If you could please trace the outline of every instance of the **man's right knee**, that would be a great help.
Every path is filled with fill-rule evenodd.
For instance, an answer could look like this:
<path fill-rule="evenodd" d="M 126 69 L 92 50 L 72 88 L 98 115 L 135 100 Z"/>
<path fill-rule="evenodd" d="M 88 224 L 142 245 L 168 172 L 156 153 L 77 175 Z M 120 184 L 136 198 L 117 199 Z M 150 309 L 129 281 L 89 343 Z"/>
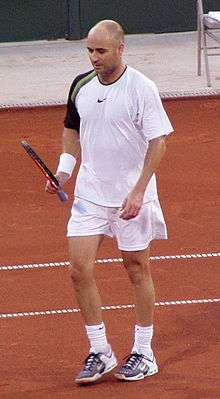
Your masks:
<path fill-rule="evenodd" d="M 83 265 L 80 266 L 75 264 L 71 266 L 71 278 L 74 285 L 75 286 L 89 285 L 94 278 L 93 269 L 94 268 Z"/>
<path fill-rule="evenodd" d="M 91 236 L 69 237 L 68 244 L 69 242 L 69 251 L 71 267 L 70 268 L 71 278 L 73 283 L 75 287 L 80 286 L 78 287 L 87 286 L 94 283 L 94 264 L 98 248 L 103 238 L 104 237 L 97 235 L 99 236 Z"/>

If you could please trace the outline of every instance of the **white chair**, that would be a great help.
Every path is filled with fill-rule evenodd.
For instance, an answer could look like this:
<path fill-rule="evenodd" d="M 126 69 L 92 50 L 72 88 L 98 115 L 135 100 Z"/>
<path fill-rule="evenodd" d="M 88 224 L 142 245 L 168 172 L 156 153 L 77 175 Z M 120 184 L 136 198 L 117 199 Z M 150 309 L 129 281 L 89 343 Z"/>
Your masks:
<path fill-rule="evenodd" d="M 214 11 L 212 14 L 212 18 L 209 14 L 204 14 L 203 0 L 197 0 L 197 29 L 198 39 L 197 44 L 198 42 L 197 55 L 197 72 L 200 77 L 201 75 L 201 64 L 202 50 L 204 56 L 206 75 L 207 82 L 207 86 L 210 87 L 211 83 L 210 71 L 208 57 L 211 56 L 219 56 L 220 52 L 213 52 L 213 50 L 220 49 L 220 20 L 213 18 Z M 215 47 L 214 45 L 210 46 L 207 45 L 207 37 L 211 38 L 215 43 Z"/>

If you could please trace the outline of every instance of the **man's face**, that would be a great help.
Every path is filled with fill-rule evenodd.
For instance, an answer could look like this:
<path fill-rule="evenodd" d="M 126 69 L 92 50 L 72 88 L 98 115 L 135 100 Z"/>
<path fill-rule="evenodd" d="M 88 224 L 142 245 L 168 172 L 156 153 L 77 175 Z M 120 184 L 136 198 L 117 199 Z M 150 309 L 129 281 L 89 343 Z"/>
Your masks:
<path fill-rule="evenodd" d="M 87 47 L 89 55 L 90 60 L 94 68 L 98 74 L 103 75 L 109 75 L 119 66 L 121 62 L 121 58 L 123 50 L 123 44 L 112 38 L 108 36 L 103 34 L 98 34 L 98 32 L 92 34 L 88 36 L 87 43 Z"/>

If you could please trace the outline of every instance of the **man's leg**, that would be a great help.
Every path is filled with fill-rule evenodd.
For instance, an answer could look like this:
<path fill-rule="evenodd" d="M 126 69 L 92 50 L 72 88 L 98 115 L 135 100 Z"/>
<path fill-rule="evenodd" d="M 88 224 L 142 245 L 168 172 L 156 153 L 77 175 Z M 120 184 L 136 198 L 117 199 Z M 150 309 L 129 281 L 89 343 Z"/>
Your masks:
<path fill-rule="evenodd" d="M 136 251 L 122 251 L 123 262 L 133 288 L 134 294 L 136 317 L 136 321 L 137 325 L 144 327 L 151 326 L 153 323 L 153 319 L 155 300 L 155 293 L 153 281 L 151 275 L 149 257 L 149 247 L 144 250 Z"/>
<path fill-rule="evenodd" d="M 117 364 L 115 357 L 107 340 L 106 336 L 104 323 L 102 322 L 101 307 L 101 300 L 94 277 L 94 265 L 97 252 L 103 238 L 102 234 L 94 236 L 72 237 L 68 238 L 70 258 L 71 268 L 71 276 L 75 292 L 76 298 L 85 322 L 85 326 L 91 349 L 90 348 L 90 353 L 85 362 L 84 369 L 80 372 L 75 381 L 80 384 L 92 382 L 96 380 L 106 373 L 112 370 Z"/>
<path fill-rule="evenodd" d="M 94 277 L 94 270 L 96 255 L 99 247 L 103 238 L 100 234 L 93 236 L 69 237 L 68 239 L 71 269 L 71 277 L 73 284 L 76 298 L 86 325 L 97 325 L 102 322 L 101 311 L 101 300 Z"/>
<path fill-rule="evenodd" d="M 117 378 L 127 380 L 138 380 L 157 373 L 158 369 L 151 347 L 151 342 L 153 334 L 153 319 L 155 300 L 155 294 L 153 281 L 151 275 L 149 261 L 149 247 L 148 249 L 137 251 L 122 251 L 123 262 L 127 272 L 133 288 L 135 305 L 136 316 L 135 337 L 132 352 L 123 366 L 115 375 Z"/>

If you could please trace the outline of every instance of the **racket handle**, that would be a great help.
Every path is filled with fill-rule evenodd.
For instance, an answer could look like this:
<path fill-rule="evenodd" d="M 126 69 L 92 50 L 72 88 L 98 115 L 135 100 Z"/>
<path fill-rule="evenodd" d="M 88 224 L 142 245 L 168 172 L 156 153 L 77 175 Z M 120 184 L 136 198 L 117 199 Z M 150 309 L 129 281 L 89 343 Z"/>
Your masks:
<path fill-rule="evenodd" d="M 64 191 L 60 190 L 58 190 L 57 193 L 58 196 L 61 201 L 64 202 L 68 200 L 68 196 Z"/>

